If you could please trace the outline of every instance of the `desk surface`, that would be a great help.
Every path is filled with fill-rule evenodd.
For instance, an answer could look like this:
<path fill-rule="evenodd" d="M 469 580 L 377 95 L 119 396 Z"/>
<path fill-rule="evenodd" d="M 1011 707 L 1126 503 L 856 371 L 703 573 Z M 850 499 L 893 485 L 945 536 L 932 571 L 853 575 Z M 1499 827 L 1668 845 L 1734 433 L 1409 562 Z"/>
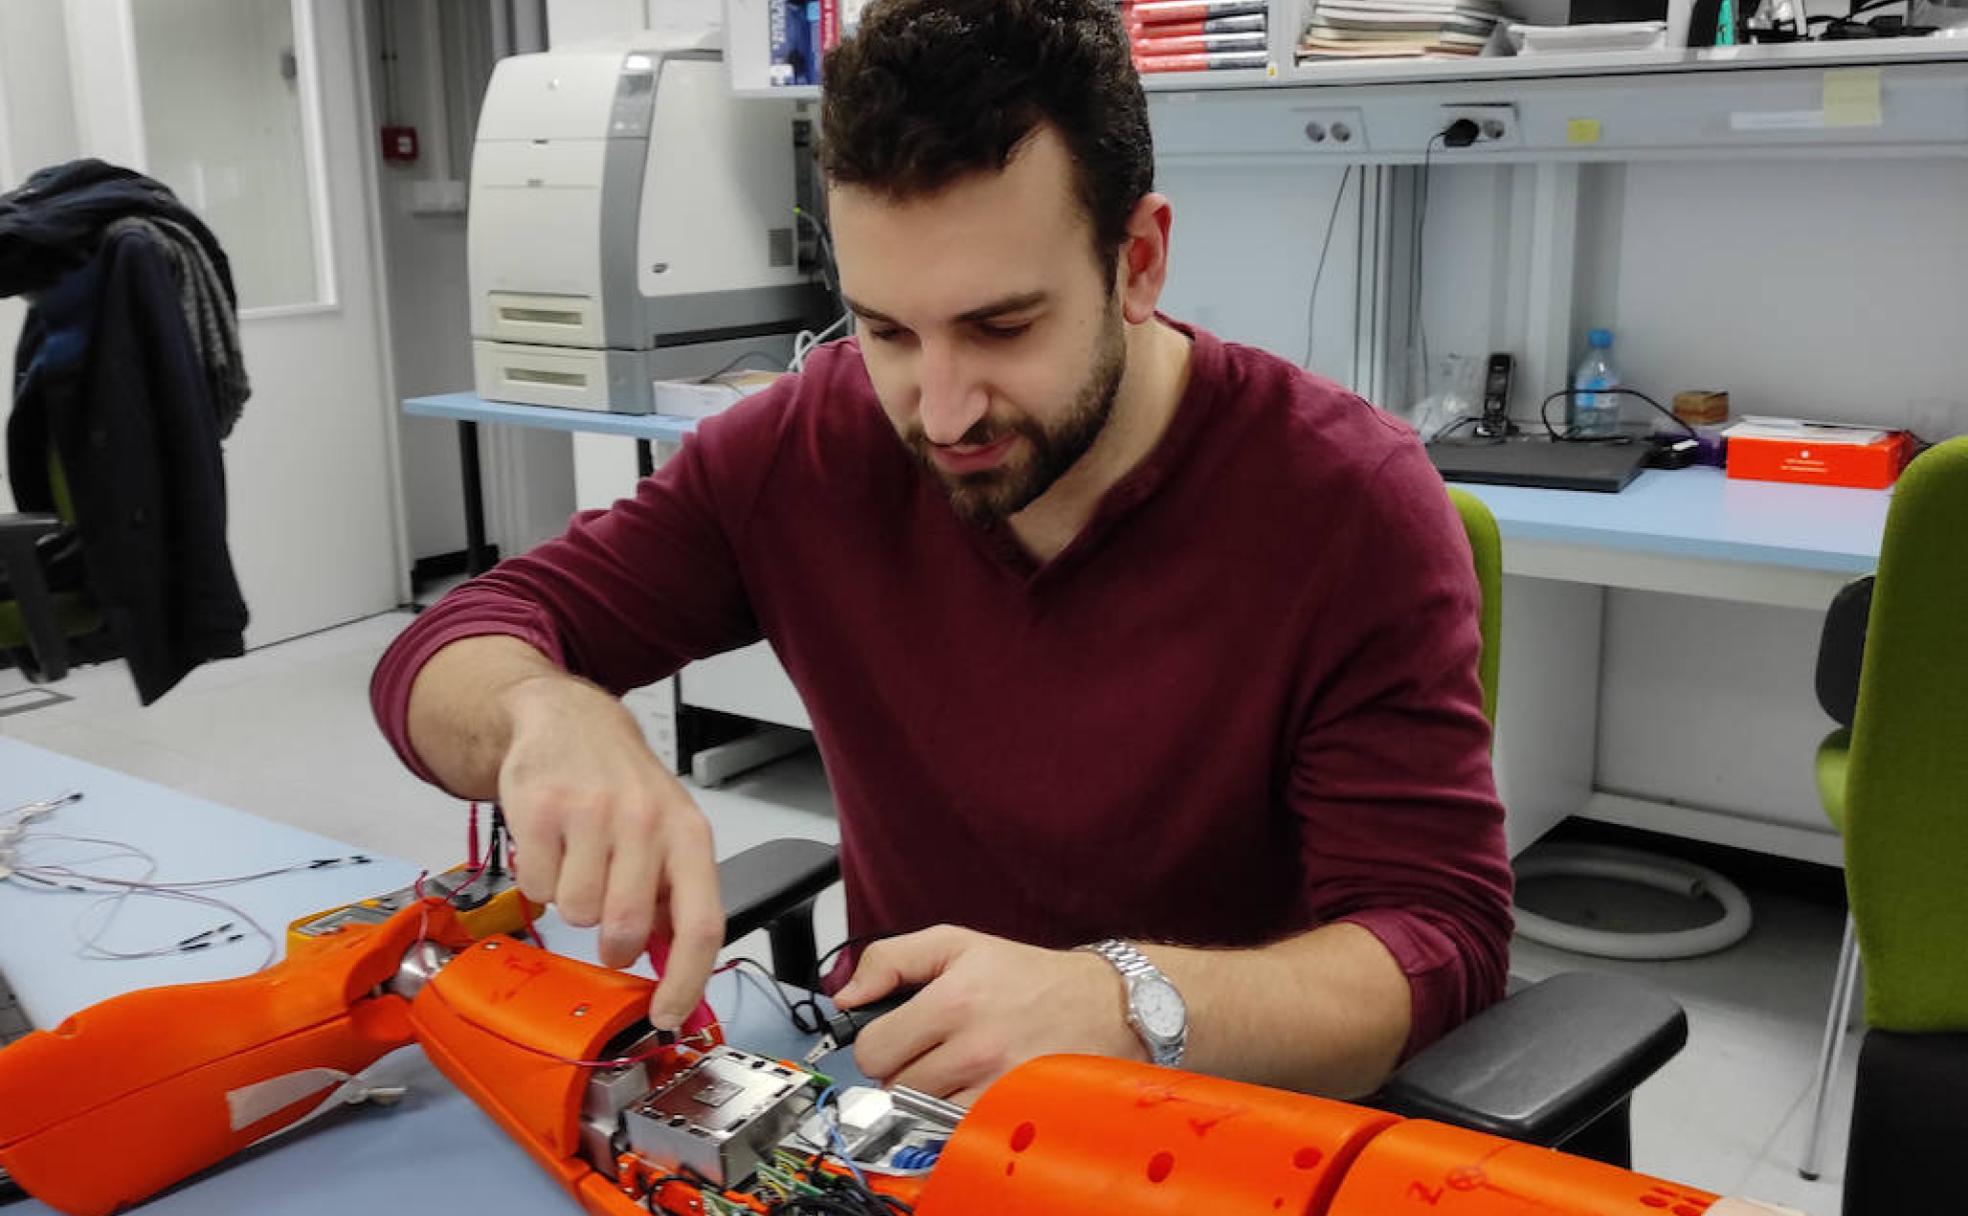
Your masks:
<path fill-rule="evenodd" d="M 1482 485 L 1463 486 L 1485 501 L 1496 516 L 1504 539 L 1564 543 L 1682 558 L 1770 565 L 1841 575 L 1867 574 L 1876 566 L 1891 492 L 1729 480 L 1718 469 L 1698 468 L 1674 471 L 1648 470 L 1618 494 Z M 667 440 L 677 440 L 695 428 L 696 420 L 654 415 L 624 415 L 487 401 L 472 392 L 407 399 L 403 408 L 412 415 Z"/>
<path fill-rule="evenodd" d="M 1667 557 L 1761 564 L 1847 575 L 1869 573 L 1877 564 L 1891 492 L 1733 480 L 1717 469 L 1647 470 L 1619 494 L 1486 485 L 1461 486 L 1483 500 L 1495 515 L 1508 549 L 1510 540 L 1555 542 L 1648 553 Z"/>
<path fill-rule="evenodd" d="M 391 1108 L 364 1106 L 326 1116 L 148 1202 L 143 1212 L 205 1216 L 215 1212 L 338 1213 L 368 1209 L 478 1213 L 579 1213 L 582 1209 L 412 1046 L 383 1059 L 370 1071 L 379 1081 L 409 1085 L 407 1097 Z M 73 788 L 86 796 L 36 825 L 44 831 L 108 838 L 140 846 L 158 858 L 158 880 L 183 880 L 243 873 L 300 860 L 353 852 L 345 845 L 12 740 L 0 738 L 0 811 Z M 40 892 L 0 882 L 0 962 L 36 1023 L 47 1028 L 77 1009 L 137 987 L 232 977 L 253 970 L 263 953 L 251 940 L 215 951 L 142 961 L 88 961 L 74 955 L 75 924 L 92 896 Z M 278 934 L 295 917 L 412 882 L 417 867 L 381 858 L 371 864 L 288 875 L 219 892 Z M 710 998 L 735 1046 L 796 1059 L 810 1042 L 792 1030 L 761 989 L 728 974 L 714 978 Z M 171 901 L 145 900 L 120 917 L 110 943 L 131 949 L 174 940 L 212 925 L 213 911 Z M 594 932 L 572 930 L 550 914 L 539 923 L 547 942 L 561 953 L 593 960 Z M 820 1064 L 831 1075 L 857 1079 L 845 1051 Z M 46 1206 L 27 1200 L 7 1212 L 49 1216 Z"/>
<path fill-rule="evenodd" d="M 413 416 L 512 425 L 569 432 L 606 434 L 658 441 L 676 441 L 693 431 L 699 420 L 661 415 L 636 415 L 490 401 L 472 392 L 461 392 L 406 399 L 403 403 L 404 412 Z"/>

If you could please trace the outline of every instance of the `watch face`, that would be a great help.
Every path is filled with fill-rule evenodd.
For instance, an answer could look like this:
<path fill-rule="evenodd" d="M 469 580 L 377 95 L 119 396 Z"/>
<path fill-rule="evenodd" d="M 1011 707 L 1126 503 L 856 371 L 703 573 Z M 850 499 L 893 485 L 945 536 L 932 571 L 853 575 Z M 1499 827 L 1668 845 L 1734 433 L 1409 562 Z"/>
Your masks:
<path fill-rule="evenodd" d="M 1170 1042 L 1182 1034 L 1186 1019 L 1186 1010 L 1180 995 L 1173 986 L 1165 981 L 1154 979 L 1144 979 L 1137 984 L 1133 1002 L 1133 1010 L 1143 1030 L 1153 1038 Z"/>

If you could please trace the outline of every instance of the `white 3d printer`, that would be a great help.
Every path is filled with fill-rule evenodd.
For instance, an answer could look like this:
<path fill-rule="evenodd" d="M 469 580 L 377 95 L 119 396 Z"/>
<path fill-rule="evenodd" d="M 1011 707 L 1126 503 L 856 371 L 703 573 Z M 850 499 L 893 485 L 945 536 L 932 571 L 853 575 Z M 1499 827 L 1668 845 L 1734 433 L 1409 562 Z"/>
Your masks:
<path fill-rule="evenodd" d="M 795 209 L 802 149 L 796 149 L 797 102 L 733 98 L 718 50 L 639 39 L 507 58 L 498 62 L 482 106 L 471 169 L 468 247 L 476 389 L 487 399 L 627 413 L 650 412 L 653 380 L 703 377 L 754 351 L 785 361 L 797 331 L 824 326 L 830 306 L 823 288 L 802 267 Z"/>

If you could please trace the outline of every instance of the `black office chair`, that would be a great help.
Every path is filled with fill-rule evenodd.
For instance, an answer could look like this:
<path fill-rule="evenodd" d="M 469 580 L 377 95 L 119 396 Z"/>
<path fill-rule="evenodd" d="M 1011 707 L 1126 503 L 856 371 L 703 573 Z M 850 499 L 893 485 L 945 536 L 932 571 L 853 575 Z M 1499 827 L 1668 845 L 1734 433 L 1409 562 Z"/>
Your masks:
<path fill-rule="evenodd" d="M 1523 988 L 1410 1059 L 1368 1104 L 1404 1115 L 1432 1119 L 1631 1168 L 1630 1098 L 1633 1090 L 1679 1051 L 1688 1037 L 1685 1013 L 1673 999 L 1634 980 L 1608 975 L 1569 972 Z M 763 843 L 720 864 L 720 880 L 727 916 L 726 943 L 762 928 L 770 934 L 773 974 L 784 983 L 812 990 L 820 981 L 812 915 L 815 898 L 841 877 L 836 848 L 816 841 L 787 839 Z"/>
<path fill-rule="evenodd" d="M 60 464 L 50 451 L 48 465 L 54 510 L 0 514 L 0 656 L 36 682 L 61 680 L 73 665 L 115 657 L 116 651 L 87 582 L 73 505 Z"/>

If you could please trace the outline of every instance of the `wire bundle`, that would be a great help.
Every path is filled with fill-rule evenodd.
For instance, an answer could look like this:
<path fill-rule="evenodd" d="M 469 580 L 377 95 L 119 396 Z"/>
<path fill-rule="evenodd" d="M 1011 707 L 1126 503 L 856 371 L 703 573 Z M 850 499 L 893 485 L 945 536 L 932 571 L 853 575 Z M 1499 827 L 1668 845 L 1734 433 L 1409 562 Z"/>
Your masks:
<path fill-rule="evenodd" d="M 362 854 L 310 859 L 246 874 L 180 882 L 154 882 L 161 866 L 155 855 L 125 842 L 33 828 L 59 808 L 81 800 L 82 794 L 74 792 L 22 805 L 0 814 L 0 879 L 33 890 L 99 896 L 77 919 L 78 958 L 124 961 L 164 957 L 230 945 L 254 936 L 263 941 L 267 951 L 255 970 L 266 968 L 279 956 L 279 940 L 242 908 L 208 893 L 289 874 L 345 866 L 370 864 L 371 858 Z M 119 915 L 134 896 L 193 903 L 215 909 L 229 918 L 211 927 L 169 943 L 136 950 L 119 950 L 104 944 Z M 103 871 L 132 861 L 137 864 L 136 878 Z M 58 856 L 45 857 L 51 845 Z M 65 846 L 77 855 L 63 855 Z"/>

